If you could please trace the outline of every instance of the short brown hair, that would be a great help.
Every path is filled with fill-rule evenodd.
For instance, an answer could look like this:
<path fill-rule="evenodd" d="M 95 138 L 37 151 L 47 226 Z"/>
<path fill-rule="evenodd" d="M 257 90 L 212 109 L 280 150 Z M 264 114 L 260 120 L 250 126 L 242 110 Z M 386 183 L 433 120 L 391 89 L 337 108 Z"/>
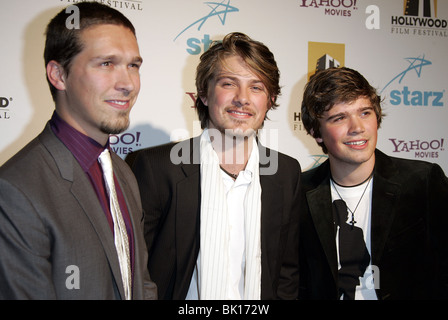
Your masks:
<path fill-rule="evenodd" d="M 302 121 L 307 133 L 311 135 L 315 138 L 321 138 L 319 120 L 323 115 L 324 112 L 329 110 L 335 105 L 341 103 L 350 103 L 355 101 L 361 97 L 367 98 L 370 102 L 376 115 L 378 127 L 379 129 L 383 116 L 381 105 L 381 99 L 376 90 L 369 83 L 358 71 L 345 67 L 339 68 L 330 68 L 316 72 L 305 86 L 301 108 Z M 327 149 L 323 142 L 318 143 L 326 154 Z"/>
<path fill-rule="evenodd" d="M 85 29 L 95 25 L 107 24 L 111 24 L 123 26 L 131 30 L 135 36 L 135 29 L 131 22 L 120 12 L 106 5 L 95 2 L 83 2 L 75 5 L 79 10 L 79 29 L 75 28 L 68 28 L 66 22 L 70 14 L 66 13 L 66 9 L 61 10 L 49 23 L 46 30 L 46 40 L 44 54 L 45 67 L 52 60 L 54 60 L 62 65 L 64 72 L 68 75 L 73 58 L 82 51 L 83 45 L 80 39 L 80 33 Z M 55 100 L 57 90 L 46 77 L 54 101 Z"/>
<path fill-rule="evenodd" d="M 269 109 L 275 109 L 278 105 L 276 101 L 281 92 L 279 83 L 280 73 L 272 52 L 263 43 L 253 40 L 248 36 L 242 33 L 236 32 L 226 35 L 222 41 L 214 41 L 208 50 L 201 55 L 199 64 L 196 71 L 196 80 L 197 96 L 195 105 L 201 124 L 202 130 L 208 125 L 209 115 L 208 107 L 204 104 L 200 98 L 207 96 L 210 81 L 214 79 L 222 64 L 222 62 L 226 57 L 234 55 L 240 56 L 251 70 L 257 75 L 266 87 L 268 92 Z"/>

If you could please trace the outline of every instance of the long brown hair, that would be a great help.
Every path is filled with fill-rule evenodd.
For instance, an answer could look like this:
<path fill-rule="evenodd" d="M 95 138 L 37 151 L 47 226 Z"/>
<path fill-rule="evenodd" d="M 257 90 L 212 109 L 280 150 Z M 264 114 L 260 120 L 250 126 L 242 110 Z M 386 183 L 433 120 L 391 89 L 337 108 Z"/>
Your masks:
<path fill-rule="evenodd" d="M 226 35 L 222 41 L 214 41 L 208 50 L 201 55 L 199 64 L 196 71 L 196 79 L 197 97 L 195 105 L 201 124 L 202 129 L 206 128 L 209 118 L 209 114 L 208 107 L 204 105 L 200 97 L 206 97 L 207 95 L 210 81 L 214 79 L 216 75 L 222 67 L 223 61 L 226 57 L 234 55 L 240 56 L 251 70 L 257 75 L 266 87 L 268 92 L 269 106 L 269 110 L 274 109 L 278 106 L 276 101 L 281 92 L 279 84 L 280 73 L 273 54 L 263 43 L 253 40 L 248 36 L 242 33 L 235 32 Z"/>

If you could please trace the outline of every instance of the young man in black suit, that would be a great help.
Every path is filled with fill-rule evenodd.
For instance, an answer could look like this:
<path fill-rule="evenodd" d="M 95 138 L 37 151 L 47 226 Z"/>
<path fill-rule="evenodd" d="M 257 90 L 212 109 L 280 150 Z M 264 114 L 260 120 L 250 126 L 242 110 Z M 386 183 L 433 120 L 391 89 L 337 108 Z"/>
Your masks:
<path fill-rule="evenodd" d="M 143 205 L 146 212 L 145 236 L 149 250 L 149 270 L 158 287 L 160 299 L 295 299 L 298 292 L 298 212 L 300 166 L 297 160 L 262 146 L 257 138 L 257 130 L 262 127 L 268 110 L 275 108 L 277 97 L 280 93 L 279 72 L 273 55 L 265 45 L 239 33 L 233 33 L 226 36 L 222 42 L 216 42 L 202 55 L 197 70 L 196 84 L 198 96 L 196 105 L 203 133 L 198 137 L 175 144 L 170 144 L 141 151 L 136 157 L 134 171 L 140 187 Z"/>
<path fill-rule="evenodd" d="M 448 234 L 445 229 L 448 224 L 448 181 L 439 165 L 426 162 L 389 157 L 377 149 L 377 132 L 383 117 L 379 97 L 375 90 L 359 72 L 348 68 L 332 68 L 315 73 L 305 88 L 302 104 L 302 117 L 305 128 L 328 155 L 328 160 L 318 167 L 303 174 L 300 228 L 300 299 L 435 299 L 448 297 Z"/>

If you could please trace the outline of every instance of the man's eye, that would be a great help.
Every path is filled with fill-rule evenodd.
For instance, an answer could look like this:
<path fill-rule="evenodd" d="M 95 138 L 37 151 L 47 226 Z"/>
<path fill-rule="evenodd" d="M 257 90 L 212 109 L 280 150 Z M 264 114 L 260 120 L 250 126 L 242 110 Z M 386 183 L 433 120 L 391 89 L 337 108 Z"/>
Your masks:
<path fill-rule="evenodd" d="M 338 122 L 343 120 L 345 118 L 342 116 L 334 118 L 333 117 L 333 122 Z"/>

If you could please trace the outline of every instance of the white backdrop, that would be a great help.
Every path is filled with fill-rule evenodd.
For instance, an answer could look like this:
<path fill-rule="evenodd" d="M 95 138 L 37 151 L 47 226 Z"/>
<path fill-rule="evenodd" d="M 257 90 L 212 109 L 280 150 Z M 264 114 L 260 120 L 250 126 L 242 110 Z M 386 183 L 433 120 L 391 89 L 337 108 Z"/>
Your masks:
<path fill-rule="evenodd" d="M 304 132 L 300 119 L 300 108 L 304 84 L 313 72 L 319 59 L 357 69 L 380 91 L 384 99 L 383 108 L 387 115 L 379 132 L 379 148 L 390 155 L 439 163 L 448 173 L 448 130 L 446 124 L 448 117 L 447 85 L 448 63 L 448 0 L 429 0 L 431 10 L 425 16 L 422 0 L 375 0 L 176 0 L 104 0 L 103 2 L 123 12 L 135 25 L 141 53 L 144 61 L 141 71 L 142 86 L 139 98 L 131 114 L 131 126 L 125 133 L 110 138 L 113 148 L 123 159 L 131 151 L 197 135 L 201 131 L 193 105 L 195 69 L 201 53 L 207 49 L 210 40 L 220 40 L 225 34 L 235 31 L 243 32 L 267 45 L 275 55 L 281 74 L 282 95 L 279 99 L 280 107 L 269 114 L 262 140 L 266 145 L 297 158 L 305 171 L 323 160 L 322 152 L 312 138 Z M 2 0 L 0 4 L 0 37 L 1 41 L 0 78 L 0 166 L 41 131 L 55 108 L 45 78 L 43 57 L 44 31 L 49 20 L 63 7 L 80 2 L 65 0 Z"/>

